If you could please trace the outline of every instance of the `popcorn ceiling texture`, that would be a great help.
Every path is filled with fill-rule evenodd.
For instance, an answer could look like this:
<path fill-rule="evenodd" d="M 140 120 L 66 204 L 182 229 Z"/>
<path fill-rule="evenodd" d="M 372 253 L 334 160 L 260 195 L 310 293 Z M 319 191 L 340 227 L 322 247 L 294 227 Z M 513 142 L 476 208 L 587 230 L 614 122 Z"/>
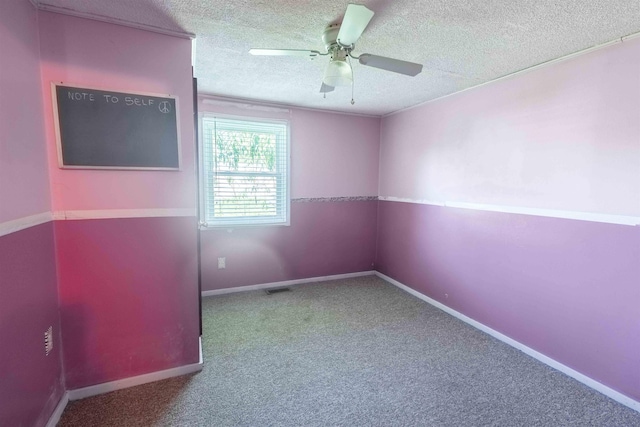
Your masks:
<path fill-rule="evenodd" d="M 313 60 L 293 57 L 255 57 L 248 54 L 250 48 L 282 48 L 324 50 L 321 36 L 325 25 L 341 20 L 348 1 L 327 0 L 275 1 L 223 0 L 109 0 L 39 0 L 39 4 L 44 8 L 118 20 L 173 31 L 196 34 L 196 59 L 195 72 L 202 93 L 353 113 L 383 115 L 480 84 L 505 75 L 640 31 L 640 3 L 636 0 L 501 1 L 437 0 L 422 1 L 408 0 L 366 0 L 356 2 L 366 5 L 377 13 L 357 45 L 354 54 L 369 53 L 422 63 L 425 70 L 414 78 L 363 66 L 354 61 L 355 105 L 350 104 L 351 88 L 340 88 L 323 99 L 319 91 L 327 56 Z"/>

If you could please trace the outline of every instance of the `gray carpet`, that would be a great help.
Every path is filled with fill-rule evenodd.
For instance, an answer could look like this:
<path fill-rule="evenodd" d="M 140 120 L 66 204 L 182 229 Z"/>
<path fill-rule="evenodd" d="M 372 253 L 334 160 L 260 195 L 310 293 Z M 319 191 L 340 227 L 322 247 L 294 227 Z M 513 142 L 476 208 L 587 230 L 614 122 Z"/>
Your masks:
<path fill-rule="evenodd" d="M 612 400 L 379 279 L 372 277 L 294 286 L 291 292 L 267 296 L 263 291 L 259 291 L 206 298 L 203 303 L 203 347 L 205 366 L 201 373 L 140 386 L 69 403 L 58 426 L 487 426 L 640 426 L 640 414 Z"/>

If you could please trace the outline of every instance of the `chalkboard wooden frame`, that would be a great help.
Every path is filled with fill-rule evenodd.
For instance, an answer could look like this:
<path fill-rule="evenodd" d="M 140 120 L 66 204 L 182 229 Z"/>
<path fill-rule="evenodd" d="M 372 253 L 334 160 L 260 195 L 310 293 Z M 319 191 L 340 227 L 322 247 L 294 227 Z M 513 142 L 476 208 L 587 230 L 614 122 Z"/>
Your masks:
<path fill-rule="evenodd" d="M 51 85 L 54 120 L 59 167 L 63 169 L 92 169 L 117 170 L 180 171 L 182 166 L 182 154 L 180 136 L 180 127 L 179 100 L 177 96 L 172 95 L 133 91 L 118 91 L 104 88 L 72 84 L 61 82 L 52 82 Z M 164 165 L 124 165 L 120 164 L 106 165 L 84 164 L 70 164 L 70 162 L 65 162 L 64 153 L 65 142 L 62 136 L 63 135 L 61 117 L 57 93 L 58 93 L 58 87 L 72 88 L 80 91 L 84 90 L 104 92 L 114 94 L 121 96 L 160 98 L 164 100 L 173 100 L 174 108 L 170 114 L 175 122 L 175 141 L 171 139 L 169 148 L 173 150 L 175 143 L 175 159 L 171 159 L 172 164 L 168 166 Z"/>

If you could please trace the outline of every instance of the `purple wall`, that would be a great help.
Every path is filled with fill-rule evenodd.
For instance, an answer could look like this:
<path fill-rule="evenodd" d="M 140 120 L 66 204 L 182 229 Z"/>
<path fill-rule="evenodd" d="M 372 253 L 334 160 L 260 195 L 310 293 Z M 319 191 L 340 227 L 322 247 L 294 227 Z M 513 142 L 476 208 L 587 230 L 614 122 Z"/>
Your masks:
<path fill-rule="evenodd" d="M 291 202 L 291 225 L 287 227 L 249 227 L 233 229 L 212 229 L 201 232 L 202 252 L 202 270 L 203 290 L 210 290 L 296 279 L 372 270 L 375 254 L 377 210 L 377 201 L 327 201 Z M 217 257 L 226 257 L 226 269 L 217 269 Z"/>
<path fill-rule="evenodd" d="M 197 242 L 195 163 L 195 149 L 193 125 L 193 96 L 191 74 L 191 41 L 146 31 L 53 13 L 39 12 L 39 25 L 41 43 L 42 91 L 45 102 L 45 117 L 53 209 L 57 212 L 85 215 L 89 219 L 56 221 L 60 308 L 63 333 L 66 387 L 72 389 L 198 362 L 198 298 L 196 254 Z M 68 170 L 58 168 L 50 85 L 56 81 L 114 90 L 172 94 L 178 96 L 182 169 L 179 171 Z"/>
<path fill-rule="evenodd" d="M 122 219 L 55 221 L 57 245 L 60 307 L 64 344 L 64 358 L 67 389 L 74 389 L 198 362 L 198 294 L 194 291 L 197 281 L 196 236 L 197 230 L 195 218 L 133 218 Z"/>
<path fill-rule="evenodd" d="M 222 101 L 211 96 L 199 95 L 199 112 L 204 113 L 284 119 L 290 122 L 291 135 L 291 227 L 239 227 L 229 231 L 225 229 L 210 229 L 201 231 L 202 253 L 202 290 L 209 290 L 372 270 L 375 252 L 378 168 L 380 119 L 376 118 L 290 108 L 274 111 L 237 102 Z M 217 257 L 226 257 L 226 269 L 217 269 Z"/>
<path fill-rule="evenodd" d="M 599 49 L 385 117 L 381 124 L 380 187 L 378 245 L 376 268 L 383 273 L 617 391 L 640 402 L 640 227 L 623 225 L 640 223 L 640 38 Z M 457 203 L 470 208 L 466 210 L 451 207 Z M 586 217 L 609 223 L 585 221 Z M 521 213 L 498 213 L 491 210 Z"/>
<path fill-rule="evenodd" d="M 191 41 L 47 12 L 38 13 L 30 2 L 22 0 L 0 1 L 0 55 L 11 60 L 10 67 L 2 67 L 0 110 L 0 340 L 5 344 L 0 351 L 0 425 L 45 425 L 66 389 L 72 389 L 198 362 L 198 304 L 196 254 L 197 228 L 195 213 L 195 148 L 192 122 Z M 178 172 L 61 170 L 57 164 L 50 87 L 52 80 L 109 89 L 167 93 L 179 95 L 183 168 Z M 149 215 L 134 219 L 59 221 L 33 226 L 51 216 L 52 206 L 58 216 L 82 214 L 90 218 Z M 50 325 L 54 330 L 54 352 L 44 355 L 44 333 Z"/>
<path fill-rule="evenodd" d="M 0 342 L 7 343 L 0 352 L 0 425 L 44 425 L 67 387 L 72 389 L 197 362 L 196 217 L 152 217 L 160 211 L 190 213 L 195 209 L 195 155 L 191 112 L 190 41 L 124 27 L 45 12 L 38 14 L 27 0 L 0 1 L 0 57 L 11 58 L 12 66 L 2 68 L 0 119 Z M 202 232 L 203 290 L 371 270 L 375 259 L 376 269 L 477 320 L 633 398 L 640 401 L 639 340 L 640 229 L 634 227 L 391 202 L 333 200 L 292 202 L 291 226 L 207 230 Z M 292 197 L 381 196 L 512 205 L 624 215 L 640 215 L 638 155 L 640 42 L 635 40 L 382 119 L 293 110 L 292 115 Z M 51 80 L 115 89 L 178 94 L 181 104 L 182 171 L 178 172 L 61 170 L 57 166 L 50 91 Z M 80 211 L 96 216 L 147 210 L 150 217 L 57 221 L 7 233 L 2 228 L 11 221 L 52 210 L 59 212 Z M 51 325 L 54 331 L 54 352 L 45 357 L 42 333 Z M 216 258 L 227 257 L 227 269 L 217 270 Z"/>
<path fill-rule="evenodd" d="M 636 400 L 640 400 L 640 324 L 638 314 L 640 289 L 640 228 L 621 225 L 459 209 L 408 203 L 380 201 L 379 206 L 377 270 L 466 315 Z"/>
<path fill-rule="evenodd" d="M 46 423 L 65 391 L 60 353 L 62 347 L 57 298 L 53 224 L 51 222 L 0 237 L 0 341 L 2 345 L 0 349 L 0 426 L 40 426 Z M 45 355 L 44 333 L 51 325 L 54 333 L 53 349 L 49 355 Z"/>
<path fill-rule="evenodd" d="M 60 319 L 58 309 L 53 223 L 37 225 L 23 218 L 50 212 L 50 203 L 40 78 L 37 17 L 36 10 L 30 2 L 21 0 L 3 0 L 0 4 L 0 56 L 3 62 L 0 66 L 0 175 L 0 344 L 0 426 L 44 426 L 64 393 L 64 385 L 61 357 Z M 52 326 L 54 348 L 49 355 L 45 355 L 44 332 Z M 10 221 L 22 223 L 26 228 L 19 231 L 12 227 Z"/>

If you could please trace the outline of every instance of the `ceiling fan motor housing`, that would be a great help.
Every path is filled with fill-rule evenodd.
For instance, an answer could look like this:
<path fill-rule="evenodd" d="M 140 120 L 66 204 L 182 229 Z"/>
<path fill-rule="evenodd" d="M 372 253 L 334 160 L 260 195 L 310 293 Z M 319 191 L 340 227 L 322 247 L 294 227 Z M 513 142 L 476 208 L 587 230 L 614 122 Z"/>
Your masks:
<path fill-rule="evenodd" d="M 327 50 L 329 51 L 334 47 L 338 46 L 337 39 L 339 32 L 341 24 L 336 22 L 335 24 L 331 24 L 325 28 L 322 38 L 323 41 Z"/>
<path fill-rule="evenodd" d="M 337 39 L 341 26 L 340 22 L 327 26 L 323 34 L 322 39 L 328 52 L 330 53 L 331 57 L 331 61 L 340 60 L 345 60 L 347 56 L 352 49 L 354 45 L 348 46 L 344 46 L 339 43 Z"/>

